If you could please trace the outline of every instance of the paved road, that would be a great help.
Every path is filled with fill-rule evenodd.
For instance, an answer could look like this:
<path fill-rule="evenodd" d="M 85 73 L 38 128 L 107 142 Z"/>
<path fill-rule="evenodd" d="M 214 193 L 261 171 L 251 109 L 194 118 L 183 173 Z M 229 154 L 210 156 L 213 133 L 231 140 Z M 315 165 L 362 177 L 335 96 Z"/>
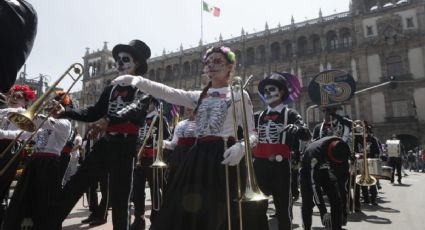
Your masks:
<path fill-rule="evenodd" d="M 419 173 L 411 172 L 408 177 L 403 178 L 403 185 L 394 184 L 390 184 L 389 181 L 381 181 L 382 188 L 379 192 L 378 206 L 372 206 L 368 205 L 363 208 L 362 212 L 349 215 L 348 225 L 344 228 L 356 230 L 362 229 L 385 230 L 425 230 L 425 173 Z M 62 226 L 64 230 L 90 229 L 97 230 L 112 230 L 111 215 L 109 215 L 107 224 L 95 227 L 91 227 L 86 224 L 80 224 L 81 220 L 87 217 L 89 213 L 86 208 L 82 207 L 81 199 Z M 300 202 L 294 204 L 294 212 L 293 229 L 302 229 L 302 224 L 300 210 Z M 313 220 L 313 230 L 319 230 L 324 229 L 321 224 L 317 209 L 315 209 Z M 277 227 L 275 218 L 269 218 L 270 230 L 276 230 Z M 271 215 L 274 211 L 273 206 L 268 210 Z"/>

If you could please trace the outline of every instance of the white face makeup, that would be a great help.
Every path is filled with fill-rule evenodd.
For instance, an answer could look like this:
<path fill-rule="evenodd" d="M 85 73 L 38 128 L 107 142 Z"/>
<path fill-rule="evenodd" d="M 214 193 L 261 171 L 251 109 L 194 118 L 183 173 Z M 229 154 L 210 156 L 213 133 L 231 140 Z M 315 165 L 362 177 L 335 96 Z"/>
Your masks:
<path fill-rule="evenodd" d="M 220 77 L 227 79 L 228 73 L 230 72 L 230 68 L 223 54 L 214 52 L 216 53 L 214 53 L 210 54 L 206 59 L 204 65 L 204 72 L 210 79 Z"/>
<path fill-rule="evenodd" d="M 116 62 L 119 74 L 121 75 L 128 74 L 135 74 L 136 70 L 136 65 L 132 56 L 128 53 L 124 52 L 121 52 L 117 54 Z"/>
<path fill-rule="evenodd" d="M 282 94 L 278 87 L 274 85 L 266 85 L 264 88 L 264 98 L 267 104 L 271 104 L 278 101 L 280 102 L 282 95 Z"/>
<path fill-rule="evenodd" d="M 8 106 L 14 108 L 21 108 L 25 107 L 26 102 L 25 99 L 24 93 L 20 91 L 15 91 L 17 92 L 13 92 L 8 98 Z"/>

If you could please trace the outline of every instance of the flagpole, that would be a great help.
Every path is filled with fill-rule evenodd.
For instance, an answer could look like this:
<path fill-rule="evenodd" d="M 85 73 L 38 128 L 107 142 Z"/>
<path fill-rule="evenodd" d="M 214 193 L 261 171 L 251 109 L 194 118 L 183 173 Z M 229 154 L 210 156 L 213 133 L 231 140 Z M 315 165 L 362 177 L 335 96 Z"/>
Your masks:
<path fill-rule="evenodd" d="M 201 43 L 203 43 L 203 0 L 200 0 L 201 6 L 200 10 L 201 8 Z"/>

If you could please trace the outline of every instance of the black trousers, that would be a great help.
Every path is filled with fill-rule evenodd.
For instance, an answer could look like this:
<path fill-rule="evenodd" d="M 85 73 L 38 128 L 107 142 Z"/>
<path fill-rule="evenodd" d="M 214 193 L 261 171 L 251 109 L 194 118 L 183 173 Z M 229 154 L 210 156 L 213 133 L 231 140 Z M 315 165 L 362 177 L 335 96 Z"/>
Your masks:
<path fill-rule="evenodd" d="M 26 218 L 31 218 L 34 224 L 32 230 L 43 230 L 47 229 L 52 230 L 56 230 L 61 229 L 59 221 L 54 217 L 60 201 L 60 197 L 59 192 L 61 184 L 61 179 L 59 176 L 59 161 L 57 158 L 45 157 L 31 157 L 26 165 L 22 175 L 16 186 L 15 190 L 13 194 L 2 225 L 2 230 L 19 230 L 23 219 Z"/>
<path fill-rule="evenodd" d="M 97 181 L 106 174 L 109 173 L 110 185 L 110 198 L 112 209 L 113 230 L 118 230 L 127 229 L 129 225 L 129 203 L 132 184 L 133 161 L 136 148 L 136 136 L 113 136 L 106 134 L 99 139 L 94 145 L 92 150 L 77 172 L 65 186 L 63 189 L 63 200 L 59 213 L 60 220 L 63 221 L 71 211 L 80 198 L 87 189 L 91 185 Z"/>
<path fill-rule="evenodd" d="M 150 189 L 150 194 L 153 203 L 153 199 L 160 199 L 159 196 L 153 194 L 153 169 L 149 166 L 151 166 L 153 162 L 153 158 L 147 157 L 143 157 L 141 160 L 141 165 L 134 168 L 133 189 L 132 194 L 132 198 L 134 205 L 134 215 L 136 219 L 144 217 L 145 209 L 145 202 L 146 198 L 145 187 L 147 181 Z M 156 211 L 152 209 L 150 219 L 152 222 L 156 214 Z M 161 192 L 160 190 L 156 192 Z"/>
<path fill-rule="evenodd" d="M 393 168 L 391 180 L 391 183 L 394 183 L 394 177 L 396 170 L 397 172 L 398 182 L 401 183 L 402 176 L 401 173 L 402 161 L 401 157 L 389 157 L 388 164 L 389 166 Z"/>
<path fill-rule="evenodd" d="M 315 191 L 319 198 L 323 197 L 322 190 L 328 197 L 331 208 L 332 226 L 332 230 L 340 230 L 342 226 L 342 222 L 344 207 L 344 200 L 343 195 L 340 191 L 341 183 L 338 182 L 338 179 L 331 170 L 327 169 L 316 170 L 313 177 L 314 183 L 317 186 L 314 186 L 311 176 L 311 168 L 302 168 L 300 172 L 300 178 L 302 202 L 301 213 L 302 211 L 302 218 L 304 226 L 304 229 L 309 230 L 311 229 L 312 221 L 312 217 L 314 205 L 314 197 Z M 319 208 L 322 217 L 326 212 L 326 208 L 322 200 L 318 201 L 317 199 L 316 203 Z"/>
<path fill-rule="evenodd" d="M 18 167 L 19 163 L 22 158 L 21 156 L 17 156 L 17 158 L 9 167 L 5 172 L 0 178 L 0 227 L 2 222 L 4 214 L 6 207 L 3 203 L 7 197 L 9 192 L 10 186 L 15 177 L 16 171 Z M 0 160 L 0 169 L 4 169 L 4 168 L 14 156 L 14 155 L 10 153 L 10 151 L 9 150 Z M 9 140 L 0 140 L 0 152 L 1 152 L 8 146 L 11 141 Z"/>
<path fill-rule="evenodd" d="M 59 160 L 59 174 L 60 178 L 63 178 L 69 164 L 70 160 L 70 153 L 61 153 Z"/>
<path fill-rule="evenodd" d="M 291 188 L 291 169 L 289 160 L 284 160 L 280 162 L 275 161 L 271 161 L 267 159 L 256 158 L 254 162 L 254 169 L 259 187 L 260 187 L 261 191 L 267 195 L 272 195 L 273 197 L 275 207 L 278 221 L 278 230 L 287 230 L 292 229 L 291 216 L 291 203 L 292 199 Z M 264 212 L 258 215 L 263 215 L 264 218 L 267 218 L 266 211 L 262 210 Z"/>
<path fill-rule="evenodd" d="M 292 196 L 298 198 L 299 196 L 299 169 L 292 169 L 292 175 L 291 184 L 291 188 Z"/>
<path fill-rule="evenodd" d="M 91 185 L 87 191 L 87 198 L 89 206 L 89 210 L 93 213 L 89 214 L 96 219 L 101 219 L 105 220 L 107 219 L 109 203 L 110 203 L 109 184 L 109 174 L 105 174 L 107 175 L 102 176 L 99 181 L 97 181 Z M 100 187 L 101 195 L 102 196 L 99 204 L 98 197 L 97 191 L 98 187 Z"/>

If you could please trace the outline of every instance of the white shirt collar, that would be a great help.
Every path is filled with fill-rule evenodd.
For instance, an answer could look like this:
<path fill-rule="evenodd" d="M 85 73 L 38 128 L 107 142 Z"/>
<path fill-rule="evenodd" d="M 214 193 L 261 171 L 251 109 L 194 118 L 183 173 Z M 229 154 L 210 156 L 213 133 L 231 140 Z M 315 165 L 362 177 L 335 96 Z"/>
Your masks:
<path fill-rule="evenodd" d="M 267 108 L 267 114 L 271 112 L 277 112 L 281 113 L 284 107 L 285 108 L 288 106 L 286 105 L 285 105 L 282 103 L 277 106 L 273 108 L 272 109 L 269 105 Z"/>

